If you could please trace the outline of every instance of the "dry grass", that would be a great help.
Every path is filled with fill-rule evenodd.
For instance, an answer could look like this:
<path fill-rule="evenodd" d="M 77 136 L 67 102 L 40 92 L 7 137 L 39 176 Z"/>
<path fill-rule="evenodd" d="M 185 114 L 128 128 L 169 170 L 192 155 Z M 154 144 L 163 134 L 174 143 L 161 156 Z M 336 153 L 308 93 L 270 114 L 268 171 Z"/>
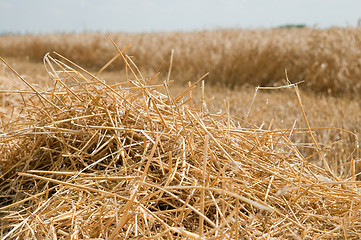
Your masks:
<path fill-rule="evenodd" d="M 264 122 L 266 111 L 258 108 L 248 116 L 238 120 L 231 117 L 229 109 L 220 113 L 213 113 L 204 92 L 200 94 L 200 104 L 196 104 L 195 84 L 175 94 L 168 87 L 169 79 L 157 85 L 157 80 L 144 78 L 128 56 L 122 55 L 127 70 L 122 81 L 108 83 L 58 55 L 56 60 L 48 54 L 46 65 L 53 82 L 51 88 L 43 89 L 33 85 L 20 76 L 29 89 L 13 101 L 18 111 L 12 118 L 2 118 L 0 141 L 1 146 L 2 172 L 0 188 L 2 202 L 0 206 L 2 238 L 24 238 L 80 239 L 87 238 L 116 239 L 222 239 L 226 238 L 272 239 L 355 239 L 361 237 L 359 183 L 356 179 L 356 163 L 359 159 L 358 151 L 342 156 L 336 166 L 330 163 L 327 153 L 339 146 L 339 142 L 329 142 L 331 138 L 318 139 L 316 133 L 321 130 L 342 137 L 348 136 L 351 142 L 355 135 L 347 131 L 334 128 L 317 129 L 305 123 L 305 128 L 297 128 L 292 123 L 286 128 L 272 121 Z M 288 86 L 288 90 L 296 93 L 295 102 L 302 121 L 309 123 L 298 88 Z"/>
<path fill-rule="evenodd" d="M 186 33 L 123 34 L 119 33 L 109 34 L 118 44 L 124 46 L 128 44 L 133 45 L 128 54 L 134 57 L 145 72 L 157 72 L 166 73 L 171 49 L 175 49 L 175 60 L 173 66 L 173 73 L 178 77 L 178 81 L 188 82 L 198 78 L 205 72 L 210 72 L 208 83 L 232 86 L 247 84 L 254 86 L 264 86 L 281 85 L 285 82 L 284 75 L 284 68 L 288 70 L 289 76 L 294 82 L 305 81 L 303 87 L 314 92 L 335 95 L 358 96 L 361 91 L 361 84 L 359 80 L 361 73 L 361 28 L 335 28 L 323 30 L 307 28 L 299 29 L 236 30 L 207 31 Z M 113 56 L 113 49 L 107 38 L 108 34 L 98 34 L 85 33 L 81 34 L 73 34 L 25 36 L 0 36 L 0 55 L 9 57 L 28 56 L 29 60 L 40 61 L 46 53 L 55 50 L 72 59 L 80 65 L 97 69 L 105 62 Z M 115 69 L 121 65 L 114 65 Z"/>

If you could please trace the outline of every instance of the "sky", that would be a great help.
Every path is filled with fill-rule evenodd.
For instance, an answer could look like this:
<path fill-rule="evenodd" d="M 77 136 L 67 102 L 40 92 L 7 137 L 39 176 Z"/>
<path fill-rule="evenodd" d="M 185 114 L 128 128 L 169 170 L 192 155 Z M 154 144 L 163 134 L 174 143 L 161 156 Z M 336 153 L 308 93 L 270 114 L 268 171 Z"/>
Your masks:
<path fill-rule="evenodd" d="M 34 33 L 81 32 L 86 31 L 99 32 L 127 32 L 132 33 L 151 32 L 189 31 L 220 29 L 227 28 L 267 28 L 276 27 L 288 24 L 305 24 L 310 27 L 327 28 L 334 26 L 342 27 L 351 26 L 356 26 L 358 21 L 361 17 L 361 0 L 355 0 L 229 0 L 117 0 L 0 0 L 0 33 Z"/>

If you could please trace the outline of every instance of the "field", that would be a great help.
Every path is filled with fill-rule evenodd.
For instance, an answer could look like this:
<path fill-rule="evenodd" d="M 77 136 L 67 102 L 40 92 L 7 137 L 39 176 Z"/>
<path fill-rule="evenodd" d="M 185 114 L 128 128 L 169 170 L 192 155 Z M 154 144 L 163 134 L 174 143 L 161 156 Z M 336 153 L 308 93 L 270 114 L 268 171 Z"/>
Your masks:
<path fill-rule="evenodd" d="M 0 65 L 0 112 L 1 176 L 0 195 L 1 237 L 42 238 L 47 237 L 55 239 L 110 238 L 218 239 L 225 235 L 229 238 L 269 239 L 356 239 L 361 236 L 359 183 L 361 171 L 359 141 L 361 134 L 361 28 L 333 28 L 324 30 L 304 28 L 298 29 L 228 30 L 142 34 L 95 33 L 10 36 L 0 36 L 0 56 L 6 61 Z M 125 117 L 130 119 L 125 130 L 119 131 Z M 106 69 L 99 71 L 113 56 L 118 56 Z M 116 152 L 122 163 L 120 168 L 116 163 Z M 130 147 L 125 151 L 119 151 L 119 145 Z M 5 63 L 17 70 L 18 77 Z M 123 56 L 116 47 L 125 48 Z M 192 86 L 207 73 L 203 80 Z M 98 226 L 100 220 L 105 227 Z M 128 185 L 136 186 L 133 190 Z"/>

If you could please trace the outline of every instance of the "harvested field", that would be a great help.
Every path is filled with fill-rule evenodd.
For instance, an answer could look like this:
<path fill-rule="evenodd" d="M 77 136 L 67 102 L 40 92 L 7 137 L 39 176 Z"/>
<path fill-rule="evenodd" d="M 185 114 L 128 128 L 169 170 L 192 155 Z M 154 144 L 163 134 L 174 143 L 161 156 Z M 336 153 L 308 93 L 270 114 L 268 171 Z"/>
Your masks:
<path fill-rule="evenodd" d="M 169 57 L 171 50 L 175 50 L 173 69 L 178 81 L 189 82 L 199 78 L 202 73 L 210 72 L 206 82 L 234 87 L 245 84 L 253 86 L 263 86 L 284 85 L 284 69 L 288 70 L 289 77 L 294 82 L 305 81 L 303 87 L 315 92 L 337 96 L 341 95 L 358 96 L 361 91 L 361 84 L 359 80 L 361 73 L 361 27 L 349 28 L 315 29 L 310 28 L 294 29 L 234 30 L 226 30 L 179 33 L 132 34 L 118 33 L 103 34 L 95 33 L 71 34 L 62 34 L 15 36 L 9 35 L 0 37 L 0 55 L 10 57 L 26 57 L 30 60 L 39 62 L 47 52 L 56 51 L 85 67 L 97 70 L 114 55 L 113 46 L 106 37 L 110 35 L 117 44 L 124 46 L 131 44 L 128 54 L 136 59 L 143 72 L 159 72 L 166 74 L 168 69 Z M 118 62 L 108 69 L 119 69 L 120 62 Z"/>
<path fill-rule="evenodd" d="M 308 90 L 311 85 L 282 82 L 283 88 L 257 88 L 235 84 L 232 88 L 220 87 L 207 75 L 202 83 L 203 68 L 193 68 L 199 77 L 192 76 L 192 83 L 186 84 L 184 79 L 178 80 L 181 69 L 177 61 L 187 62 L 176 55 L 170 65 L 169 54 L 163 61 L 175 68 L 153 76 L 154 66 L 144 63 L 139 64 L 140 69 L 145 68 L 147 75 L 143 75 L 133 61 L 138 63 L 138 57 L 124 54 L 112 47 L 117 58 L 109 67 L 119 71 L 88 71 L 60 55 L 53 53 L 43 58 L 47 71 L 43 74 L 37 62 L 29 59 L 24 62 L 10 56 L 1 70 L 0 154 L 1 158 L 0 207 L 0 236 L 4 239 L 87 239 L 225 239 L 356 239 L 361 236 L 360 217 L 361 198 L 359 193 L 360 151 L 357 144 L 360 133 L 360 105 L 354 89 L 323 92 L 318 90 L 306 93 L 298 88 Z M 6 64 L 17 65 L 16 70 L 24 75 L 16 76 Z M 107 55 L 106 60 L 97 62 L 91 69 L 106 63 L 114 56 Z M 329 31 L 351 31 L 356 29 L 337 29 Z M 75 54 L 75 59 L 83 55 Z M 289 79 L 294 82 L 289 71 Z"/>

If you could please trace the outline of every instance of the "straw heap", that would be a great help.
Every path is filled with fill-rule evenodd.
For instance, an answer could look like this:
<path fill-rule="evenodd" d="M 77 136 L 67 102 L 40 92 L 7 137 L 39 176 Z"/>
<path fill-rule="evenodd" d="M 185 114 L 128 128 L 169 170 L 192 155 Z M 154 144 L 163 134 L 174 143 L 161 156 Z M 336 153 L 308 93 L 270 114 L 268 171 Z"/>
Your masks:
<path fill-rule="evenodd" d="M 317 165 L 307 160 L 313 156 L 304 156 L 290 139 L 293 135 L 305 132 L 301 129 L 261 129 L 246 122 L 242 125 L 230 118 L 229 114 L 212 114 L 208 112 L 204 100 L 199 108 L 193 107 L 188 96 L 200 80 L 176 97 L 172 96 L 168 88 L 169 79 L 162 85 L 153 85 L 144 79 L 130 58 L 119 51 L 118 57 L 122 57 L 130 74 L 124 83 L 110 85 L 59 55 L 59 60 L 48 55 L 44 58 L 49 74 L 54 81 L 54 87 L 47 91 L 38 90 L 22 79 L 31 89 L 31 96 L 25 99 L 21 117 L 8 124 L 2 124 L 0 135 L 1 176 L 0 193 L 1 235 L 3 239 L 83 239 L 87 238 L 108 239 L 268 239 L 356 238 L 361 236 L 360 206 L 361 202 L 356 181 L 341 181 L 327 166 L 327 162 Z"/>

